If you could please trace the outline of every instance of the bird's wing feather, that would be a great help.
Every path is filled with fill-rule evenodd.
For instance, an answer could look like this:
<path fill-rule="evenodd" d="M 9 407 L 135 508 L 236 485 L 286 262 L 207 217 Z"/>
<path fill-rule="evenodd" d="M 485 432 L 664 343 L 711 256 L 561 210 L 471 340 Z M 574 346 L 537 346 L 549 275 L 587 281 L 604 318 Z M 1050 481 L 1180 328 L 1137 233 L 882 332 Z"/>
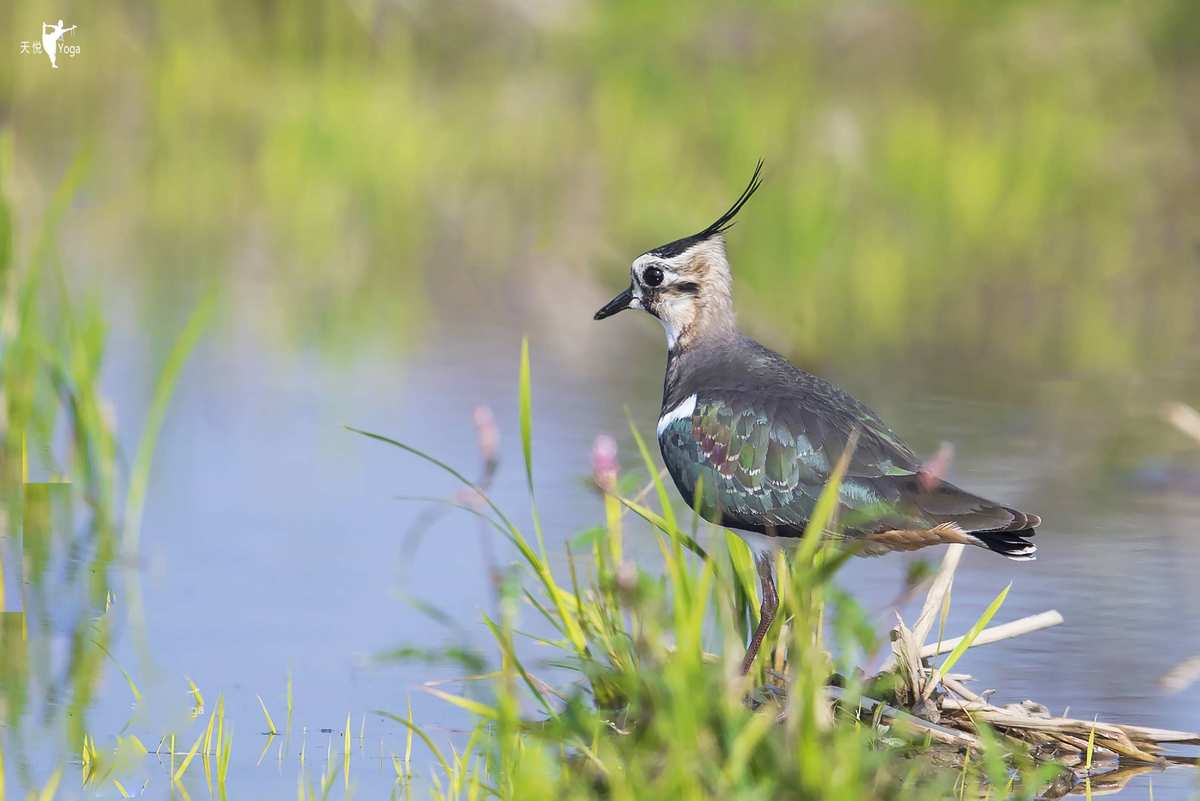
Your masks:
<path fill-rule="evenodd" d="M 805 526 L 821 491 L 855 428 L 860 432 L 840 493 L 843 511 L 875 514 L 899 498 L 887 480 L 894 476 L 914 476 L 919 466 L 911 452 L 875 419 L 825 404 L 766 399 L 746 393 L 726 392 L 701 395 L 691 416 L 679 419 L 664 428 L 660 437 L 664 458 L 682 494 L 691 501 L 697 482 L 703 482 L 699 508 L 706 518 L 737 527 L 794 534 Z"/>
<path fill-rule="evenodd" d="M 659 435 L 664 459 L 681 493 L 707 519 L 737 528 L 798 537 L 807 523 L 821 491 L 855 429 L 860 434 L 839 493 L 839 525 L 850 536 L 895 529 L 922 529 L 952 522 L 965 531 L 1018 531 L 1037 525 L 1037 518 L 980 498 L 945 482 L 927 481 L 914 454 L 874 414 L 860 404 L 811 395 L 773 399 L 754 393 L 726 391 L 700 394 L 691 415 L 672 421 Z M 702 489 L 699 501 L 693 497 L 698 485 Z"/>

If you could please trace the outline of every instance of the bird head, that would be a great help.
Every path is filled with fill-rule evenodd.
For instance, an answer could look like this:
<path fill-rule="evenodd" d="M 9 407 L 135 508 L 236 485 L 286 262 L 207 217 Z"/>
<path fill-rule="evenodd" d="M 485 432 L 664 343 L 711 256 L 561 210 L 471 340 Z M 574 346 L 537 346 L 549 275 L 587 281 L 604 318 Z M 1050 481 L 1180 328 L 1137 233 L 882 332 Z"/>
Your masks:
<path fill-rule="evenodd" d="M 659 320 L 666 331 L 669 349 L 674 349 L 701 335 L 735 331 L 732 297 L 732 278 L 723 235 L 733 224 L 734 218 L 760 185 L 762 165 L 760 160 L 747 187 L 731 207 L 714 222 L 699 232 L 647 251 L 632 261 L 630 285 L 597 312 L 593 319 L 601 320 L 629 308 L 643 309 Z"/>

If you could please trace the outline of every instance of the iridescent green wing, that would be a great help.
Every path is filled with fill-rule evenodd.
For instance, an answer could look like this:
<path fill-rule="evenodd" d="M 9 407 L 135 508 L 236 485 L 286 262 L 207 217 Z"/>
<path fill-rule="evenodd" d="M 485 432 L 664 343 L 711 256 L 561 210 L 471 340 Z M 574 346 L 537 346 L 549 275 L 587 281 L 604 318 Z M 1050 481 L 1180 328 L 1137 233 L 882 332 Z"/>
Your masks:
<path fill-rule="evenodd" d="M 913 476 L 917 468 L 915 457 L 876 420 L 844 405 L 823 403 L 819 397 L 807 405 L 790 399 L 786 403 L 735 392 L 698 398 L 691 416 L 672 421 L 659 435 L 665 461 L 681 493 L 707 519 L 735 527 L 795 536 L 802 531 L 836 462 L 846 446 L 852 429 L 859 428 L 859 440 L 840 491 L 843 520 L 857 527 L 868 518 L 873 529 L 883 517 L 895 517 L 894 505 L 901 498 L 892 477 Z M 694 497 L 696 486 L 702 488 L 699 500 Z M 902 525 L 904 521 L 897 519 L 887 524 Z"/>

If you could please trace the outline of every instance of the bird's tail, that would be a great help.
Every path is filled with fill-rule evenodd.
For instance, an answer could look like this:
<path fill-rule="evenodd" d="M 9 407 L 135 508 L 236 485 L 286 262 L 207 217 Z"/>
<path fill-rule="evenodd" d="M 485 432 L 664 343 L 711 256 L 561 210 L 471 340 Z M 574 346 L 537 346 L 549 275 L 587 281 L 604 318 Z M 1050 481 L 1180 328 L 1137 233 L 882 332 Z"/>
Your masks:
<path fill-rule="evenodd" d="M 990 531 L 965 531 L 958 523 L 948 522 L 929 528 L 889 529 L 862 535 L 860 549 L 862 555 L 872 556 L 897 551 L 908 551 L 941 544 L 958 544 L 979 546 L 1018 561 L 1030 561 L 1036 559 L 1037 547 L 1028 539 L 1035 534 L 1032 528 L 1013 531 L 994 530 Z"/>
<path fill-rule="evenodd" d="M 971 532 L 968 536 L 975 540 L 977 544 L 992 551 L 1014 560 L 1023 561 L 1031 561 L 1036 559 L 1037 546 L 1027 538 L 1034 536 L 1033 528 L 1020 531 L 999 531 Z"/>
<path fill-rule="evenodd" d="M 1030 541 L 1042 519 L 1037 515 L 1021 511 L 986 499 L 963 490 L 947 482 L 940 482 L 937 487 L 910 495 L 912 504 L 928 517 L 939 522 L 943 526 L 956 526 L 965 537 L 966 541 L 1015 560 L 1029 561 L 1036 558 L 1037 547 Z"/>
<path fill-rule="evenodd" d="M 886 495 L 898 496 L 895 515 L 873 523 L 873 529 L 860 533 L 863 554 L 872 555 L 894 551 L 906 551 L 942 544 L 963 544 L 979 546 L 1012 559 L 1026 561 L 1036 559 L 1037 548 L 1030 540 L 1041 518 L 967 492 L 947 482 L 941 481 L 927 487 L 918 475 L 879 479 Z"/>

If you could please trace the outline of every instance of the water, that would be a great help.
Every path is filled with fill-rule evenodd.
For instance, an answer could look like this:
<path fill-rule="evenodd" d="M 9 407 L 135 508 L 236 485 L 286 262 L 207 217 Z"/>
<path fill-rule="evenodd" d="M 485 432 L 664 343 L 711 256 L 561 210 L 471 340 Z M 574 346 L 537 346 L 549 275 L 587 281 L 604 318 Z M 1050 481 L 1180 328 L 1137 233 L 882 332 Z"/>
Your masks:
<path fill-rule="evenodd" d="M 600 502 L 585 485 L 591 439 L 600 431 L 618 435 L 624 465 L 636 465 L 623 406 L 645 432 L 657 415 L 663 353 L 657 326 L 630 314 L 599 325 L 588 318 L 600 296 L 571 299 L 550 318 L 505 299 L 465 319 L 456 303 L 436 302 L 418 340 L 366 341 L 345 355 L 281 348 L 256 335 L 252 308 L 231 304 L 186 368 L 165 426 L 150 482 L 139 563 L 116 572 L 114 605 L 128 609 L 140 594 L 144 624 L 118 627 L 112 658 L 132 674 L 145 696 L 127 730 L 146 737 L 184 723 L 192 702 L 185 679 L 196 681 L 210 706 L 223 693 L 236 736 L 230 786 L 238 797 L 270 797 L 294 790 L 302 747 L 314 780 L 331 750 L 340 766 L 346 717 L 351 715 L 352 782 L 359 797 L 386 796 L 395 776 L 388 755 L 403 752 L 404 731 L 374 711 L 403 714 L 410 699 L 417 719 L 443 740 L 462 730 L 463 717 L 420 690 L 422 682 L 459 676 L 458 668 L 384 659 L 397 646 L 467 644 L 489 653 L 480 613 L 493 605 L 486 572 L 491 552 L 512 559 L 499 540 L 486 544 L 472 518 L 451 512 L 417 535 L 410 528 L 428 507 L 396 496 L 449 496 L 455 488 L 449 478 L 399 451 L 345 431 L 347 423 L 411 442 L 473 473 L 478 460 L 470 416 L 476 403 L 490 404 L 502 429 L 502 466 L 492 494 L 520 525 L 529 518 L 516 431 L 515 376 L 522 327 L 532 336 L 535 397 L 535 478 L 551 549 L 601 518 Z M 1003 701 L 1033 699 L 1074 716 L 1190 730 L 1200 729 L 1200 685 L 1168 697 L 1154 683 L 1167 668 L 1199 652 L 1200 496 L 1107 470 L 1092 457 L 1063 459 L 1086 435 L 1056 428 L 1054 402 L 989 401 L 964 388 L 937 389 L 862 374 L 844 365 L 837 376 L 882 410 L 919 451 L 932 452 L 943 439 L 958 445 L 951 477 L 963 486 L 1043 514 L 1038 562 L 1018 565 L 972 549 L 959 571 L 947 633 L 962 633 L 1004 584 L 1014 583 L 1000 620 L 1057 608 L 1067 620 L 1059 627 L 970 652 L 959 666 Z M 111 298 L 114 327 L 104 385 L 116 404 L 123 447 L 132 453 L 154 370 L 145 335 L 123 298 Z M 909 557 L 854 560 L 841 579 L 886 629 Z M 126 728 L 132 699 L 119 670 L 105 669 L 87 725 L 100 741 Z M 1136 778 L 1119 798 L 1145 798 L 1152 779 L 1156 798 L 1184 798 L 1196 781 L 1186 769 Z M 265 753 L 259 694 L 282 727 L 287 676 L 294 681 L 295 715 L 291 739 L 275 738 Z M 150 798 L 168 793 L 164 767 L 144 771 Z M 62 756 L 50 742 L 32 750 L 32 763 L 52 764 Z M 442 610 L 449 625 L 418 612 L 406 599 L 419 599 Z M 1081 410 L 1080 421 L 1121 416 L 1120 407 Z M 629 547 L 649 560 L 656 551 L 647 534 Z M 72 610 L 51 608 L 56 627 L 69 628 Z M 205 795 L 197 770 L 189 775 L 191 792 Z M 1060 390 L 1050 387 L 1028 396 L 1053 399 Z M 418 748 L 417 760 L 427 774 L 428 756 Z M 52 634 L 51 649 L 67 646 Z"/>

